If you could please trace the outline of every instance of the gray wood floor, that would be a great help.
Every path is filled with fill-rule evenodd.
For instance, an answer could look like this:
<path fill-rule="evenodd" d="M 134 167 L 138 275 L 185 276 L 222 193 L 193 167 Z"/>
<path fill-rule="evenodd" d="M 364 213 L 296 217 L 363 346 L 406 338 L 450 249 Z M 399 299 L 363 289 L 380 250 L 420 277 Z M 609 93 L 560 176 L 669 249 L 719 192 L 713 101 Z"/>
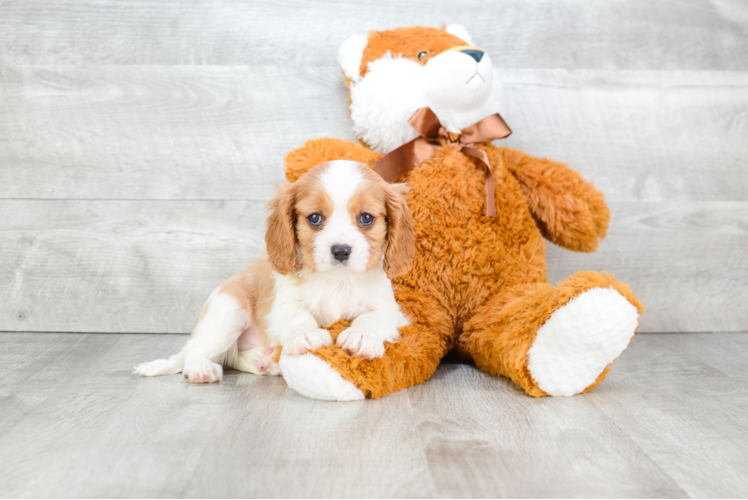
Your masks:
<path fill-rule="evenodd" d="M 240 270 L 261 251 L 264 206 L 281 177 L 282 156 L 309 138 L 324 136 L 352 139 L 347 96 L 336 60 L 337 47 L 352 33 L 404 25 L 461 22 L 491 55 L 502 75 L 508 103 L 507 118 L 515 133 L 503 144 L 567 162 L 604 191 L 613 213 L 609 235 L 595 254 L 576 254 L 548 245 L 549 276 L 554 283 L 581 269 L 613 272 L 631 285 L 647 308 L 641 324 L 643 332 L 745 331 L 748 327 L 748 6 L 744 0 L 618 1 L 433 0 L 340 2 L 336 1 L 146 0 L 3 0 L 0 4 L 0 263 L 0 331 L 177 333 L 189 331 L 202 301 L 220 282 Z"/>
<path fill-rule="evenodd" d="M 146 379 L 129 374 L 134 363 L 175 352 L 185 339 L 183 335 L 2 333 L 0 342 L 0 497 L 610 497 L 744 497 L 748 495 L 748 365 L 743 354 L 748 348 L 748 333 L 714 334 L 653 334 L 637 336 L 604 384 L 590 394 L 568 398 L 529 398 L 505 380 L 487 375 L 468 365 L 444 364 L 429 382 L 375 401 L 340 403 L 316 401 L 297 395 L 279 378 L 229 372 L 219 385 L 197 386 L 184 383 L 178 375 Z"/>

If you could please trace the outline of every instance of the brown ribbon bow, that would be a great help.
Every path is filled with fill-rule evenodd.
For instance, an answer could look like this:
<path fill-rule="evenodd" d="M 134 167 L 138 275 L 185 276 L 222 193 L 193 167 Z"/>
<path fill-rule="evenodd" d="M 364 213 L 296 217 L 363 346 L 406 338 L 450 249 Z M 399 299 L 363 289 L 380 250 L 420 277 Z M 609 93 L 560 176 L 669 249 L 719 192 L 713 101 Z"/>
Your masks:
<path fill-rule="evenodd" d="M 503 119 L 498 113 L 486 117 L 462 131 L 458 139 L 454 142 L 447 131 L 430 108 L 422 107 L 410 118 L 409 122 L 421 136 L 381 157 L 374 165 L 376 171 L 388 182 L 395 180 L 412 169 L 415 165 L 427 160 L 433 156 L 439 147 L 448 145 L 456 148 L 464 153 L 481 161 L 486 166 L 486 215 L 490 217 L 495 216 L 495 185 L 492 167 L 484 150 L 470 145 L 479 142 L 489 142 L 509 136 L 512 132 Z"/>

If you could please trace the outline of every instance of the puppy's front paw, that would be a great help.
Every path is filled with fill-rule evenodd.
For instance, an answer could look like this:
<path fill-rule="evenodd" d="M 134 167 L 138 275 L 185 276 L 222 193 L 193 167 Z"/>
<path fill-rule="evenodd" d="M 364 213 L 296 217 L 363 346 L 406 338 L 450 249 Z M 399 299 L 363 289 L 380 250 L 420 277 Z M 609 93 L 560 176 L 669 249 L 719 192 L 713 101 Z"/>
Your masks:
<path fill-rule="evenodd" d="M 368 335 L 361 329 L 354 327 L 350 327 L 340 333 L 337 339 L 338 345 L 350 355 L 357 356 L 369 360 L 383 357 L 385 349 L 383 341 L 375 339 Z"/>
<path fill-rule="evenodd" d="M 328 331 L 324 329 L 317 329 L 308 331 L 293 338 L 285 343 L 283 347 L 283 353 L 290 355 L 302 355 L 333 343 L 332 337 Z"/>
<path fill-rule="evenodd" d="M 207 359 L 202 359 L 185 365 L 183 372 L 183 378 L 190 383 L 207 383 L 220 382 L 222 379 L 222 366 L 218 364 L 214 363 Z"/>

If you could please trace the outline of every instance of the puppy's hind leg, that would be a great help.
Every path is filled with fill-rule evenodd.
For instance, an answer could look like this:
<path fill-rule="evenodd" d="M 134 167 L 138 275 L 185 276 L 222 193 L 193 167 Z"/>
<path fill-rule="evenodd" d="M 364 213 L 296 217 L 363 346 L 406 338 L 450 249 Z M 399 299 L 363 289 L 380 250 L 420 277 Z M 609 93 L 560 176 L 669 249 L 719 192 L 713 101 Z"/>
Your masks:
<path fill-rule="evenodd" d="M 189 341 L 183 351 L 184 357 L 183 374 L 186 381 L 192 383 L 209 383 L 221 381 L 223 373 L 222 363 L 226 363 L 237 355 L 237 341 L 242 332 L 249 327 L 250 313 L 236 297 L 228 293 L 214 292 L 208 300 L 206 313 L 196 326 Z"/>
<path fill-rule="evenodd" d="M 244 350 L 240 350 L 235 358 L 231 360 L 230 365 L 234 369 L 259 375 L 281 375 L 280 368 L 274 358 L 276 352 L 276 348 L 259 345 Z"/>
<path fill-rule="evenodd" d="M 260 333 L 257 327 L 252 322 L 250 318 L 250 324 L 242 333 L 237 341 L 237 355 L 228 360 L 228 365 L 237 370 L 252 373 L 256 375 L 280 375 L 280 370 L 277 363 L 274 358 L 276 352 L 276 348 L 272 346 L 266 337 Z"/>
<path fill-rule="evenodd" d="M 173 355 L 168 359 L 160 359 L 138 365 L 134 369 L 134 373 L 144 376 L 155 376 L 183 372 L 185 380 L 192 383 L 204 383 L 217 382 L 222 379 L 223 370 L 221 364 L 237 356 L 237 340 L 243 331 L 249 327 L 250 314 L 236 297 L 228 293 L 223 293 L 218 289 L 212 293 L 202 308 L 198 321 L 185 347 L 177 354 Z"/>
<path fill-rule="evenodd" d="M 223 371 L 222 364 L 236 356 L 237 350 L 237 341 L 242 332 L 249 326 L 250 314 L 236 297 L 229 293 L 215 291 L 207 301 L 205 314 L 195 327 L 190 339 L 184 349 L 184 366 L 182 371 L 187 382 L 194 383 L 210 383 L 222 381 Z"/>

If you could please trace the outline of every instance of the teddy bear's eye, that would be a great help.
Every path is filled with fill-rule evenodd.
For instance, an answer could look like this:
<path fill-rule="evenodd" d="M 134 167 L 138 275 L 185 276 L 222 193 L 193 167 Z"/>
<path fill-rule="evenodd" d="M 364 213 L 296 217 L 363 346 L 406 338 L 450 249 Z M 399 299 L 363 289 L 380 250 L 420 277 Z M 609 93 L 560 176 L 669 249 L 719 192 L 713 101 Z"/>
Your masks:
<path fill-rule="evenodd" d="M 417 55 L 419 61 L 423 61 L 423 60 L 427 54 L 427 51 L 423 51 L 419 53 L 418 56 Z"/>

